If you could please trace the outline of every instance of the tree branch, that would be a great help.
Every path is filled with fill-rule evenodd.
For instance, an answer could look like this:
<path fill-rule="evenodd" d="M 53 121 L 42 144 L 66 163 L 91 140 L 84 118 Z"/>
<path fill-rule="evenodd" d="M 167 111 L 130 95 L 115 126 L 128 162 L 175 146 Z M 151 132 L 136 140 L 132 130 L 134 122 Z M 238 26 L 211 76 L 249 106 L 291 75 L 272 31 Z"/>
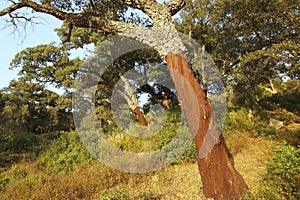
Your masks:
<path fill-rule="evenodd" d="M 273 82 L 270 78 L 269 80 L 268 78 L 270 85 L 271 88 L 264 87 L 263 89 L 271 93 L 272 94 L 277 94 L 278 92 L 274 86 Z"/>
<path fill-rule="evenodd" d="M 118 21 L 105 19 L 100 16 L 96 14 L 91 12 L 77 13 L 70 13 L 64 12 L 48 4 L 39 4 L 35 2 L 28 0 L 24 0 L 14 4 L 0 11 L 0 17 L 11 13 L 15 11 L 25 7 L 30 8 L 37 12 L 48 14 L 52 15 L 58 19 L 66 22 L 75 26 L 85 28 L 93 28 L 102 30 L 108 33 L 116 33 L 126 31 L 138 27 L 134 24 L 130 24 Z"/>
<path fill-rule="evenodd" d="M 169 7 L 170 11 L 170 12 L 172 16 L 178 13 L 185 5 L 185 0 L 173 0 L 169 2 L 164 3 Z"/>
<path fill-rule="evenodd" d="M 146 13 L 147 14 L 152 18 L 151 14 L 150 14 L 154 7 L 157 7 L 163 5 L 155 0 L 123 0 L 124 4 L 125 4 L 133 8 L 139 9 Z M 174 15 L 181 9 L 185 6 L 185 0 L 172 0 L 172 1 L 164 3 L 164 5 L 168 7 L 169 11 L 172 16 Z"/>
<path fill-rule="evenodd" d="M 123 2 L 124 4 L 129 6 L 133 8 L 139 9 L 145 12 L 145 10 L 148 10 L 146 9 L 152 6 L 155 6 L 159 4 L 156 0 L 123 0 Z"/>
<path fill-rule="evenodd" d="M 0 11 L 0 17 L 13 12 L 14 11 L 20 9 L 24 7 L 25 7 L 27 6 L 23 3 L 14 3 L 14 4 L 6 8 L 4 8 L 4 9 Z"/>
<path fill-rule="evenodd" d="M 63 43 L 62 41 L 63 44 L 67 42 L 70 42 L 73 28 L 73 24 L 68 24 L 68 31 L 66 39 L 64 39 Z"/>
<path fill-rule="evenodd" d="M 134 110 L 139 106 L 138 102 L 133 86 L 130 84 L 128 79 L 123 76 L 124 75 L 119 74 L 120 78 L 125 84 L 128 87 L 126 88 L 125 86 L 125 93 L 126 91 L 128 98 L 129 96 L 129 100 L 127 100 L 129 108 L 133 110 Z"/>

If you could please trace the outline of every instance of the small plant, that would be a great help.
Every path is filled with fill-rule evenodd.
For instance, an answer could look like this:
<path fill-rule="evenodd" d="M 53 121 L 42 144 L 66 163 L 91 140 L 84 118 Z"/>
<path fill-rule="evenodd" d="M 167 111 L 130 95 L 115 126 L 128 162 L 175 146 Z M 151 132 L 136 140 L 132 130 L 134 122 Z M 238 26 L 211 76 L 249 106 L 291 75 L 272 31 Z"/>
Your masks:
<path fill-rule="evenodd" d="M 117 188 L 112 188 L 105 190 L 101 196 L 100 200 L 128 200 L 130 199 L 128 190 L 120 188 L 121 187 L 115 187 Z"/>

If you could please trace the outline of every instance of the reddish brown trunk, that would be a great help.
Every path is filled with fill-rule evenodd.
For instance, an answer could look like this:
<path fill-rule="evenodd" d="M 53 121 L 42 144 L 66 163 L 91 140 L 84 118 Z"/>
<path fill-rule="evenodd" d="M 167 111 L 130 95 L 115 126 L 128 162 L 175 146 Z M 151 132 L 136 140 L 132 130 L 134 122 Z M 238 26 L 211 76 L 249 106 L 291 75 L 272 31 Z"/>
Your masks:
<path fill-rule="evenodd" d="M 207 142 L 203 145 L 204 139 L 208 131 L 209 126 L 211 121 L 210 133 L 209 131 L 210 137 L 213 137 L 219 141 L 205 157 L 197 159 L 199 171 L 202 178 L 204 195 L 207 197 L 217 199 L 228 199 L 242 195 L 248 188 L 242 177 L 235 169 L 229 159 L 225 144 L 219 140 L 219 135 L 217 124 L 212 112 L 212 107 L 206 96 L 205 92 L 201 89 L 190 68 L 187 60 L 182 56 L 174 54 L 168 54 L 165 60 L 170 69 L 170 73 L 173 80 L 180 100 L 183 106 L 184 113 L 186 117 L 189 127 L 194 136 L 194 138 L 199 154 L 202 146 L 206 147 Z"/>
<path fill-rule="evenodd" d="M 144 116 L 139 107 L 136 107 L 134 110 L 135 113 L 137 114 L 139 121 L 142 126 L 148 126 L 148 124 Z"/>

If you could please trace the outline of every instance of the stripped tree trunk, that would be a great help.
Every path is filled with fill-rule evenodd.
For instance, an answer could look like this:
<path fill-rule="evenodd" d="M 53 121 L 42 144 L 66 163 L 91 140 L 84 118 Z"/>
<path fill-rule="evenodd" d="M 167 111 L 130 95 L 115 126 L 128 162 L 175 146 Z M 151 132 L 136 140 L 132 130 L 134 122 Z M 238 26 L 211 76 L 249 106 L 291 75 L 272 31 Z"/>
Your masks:
<path fill-rule="evenodd" d="M 165 59 L 167 64 L 170 69 L 170 73 L 173 80 L 187 120 L 191 132 L 194 133 L 194 138 L 198 152 L 200 153 L 203 144 L 204 139 L 207 133 L 209 128 L 213 130 L 215 138 L 221 135 L 216 133 L 218 131 L 218 126 L 212 112 L 212 107 L 206 96 L 205 92 L 201 89 L 190 68 L 187 60 L 183 56 L 175 54 L 168 54 Z M 218 138 L 219 141 L 207 155 L 203 158 L 198 157 L 197 161 L 199 170 L 203 184 L 203 191 L 206 197 L 217 199 L 228 199 L 242 195 L 248 188 L 242 177 L 235 169 L 232 162 L 229 159 L 225 144 Z M 192 87 L 193 91 L 187 91 L 187 87 Z M 198 119 L 199 113 L 195 113 L 200 110 L 200 119 Z M 197 123 L 197 128 L 195 131 L 195 123 Z M 193 109 L 195 106 L 200 109 Z M 182 81 L 183 77 L 187 81 Z M 196 105 L 195 105 L 195 97 L 196 99 Z"/>
<path fill-rule="evenodd" d="M 134 110 L 134 111 L 138 117 L 140 125 L 144 126 L 148 126 L 148 124 L 144 116 L 139 107 L 136 107 Z"/>
<path fill-rule="evenodd" d="M 145 118 L 143 113 L 141 111 L 138 102 L 136 94 L 134 90 L 134 88 L 129 82 L 127 78 L 120 74 L 120 79 L 124 82 L 126 86 L 125 88 L 125 92 L 124 93 L 118 90 L 119 94 L 126 100 L 129 108 L 137 115 L 140 125 L 144 126 L 148 126 L 148 124 Z"/>

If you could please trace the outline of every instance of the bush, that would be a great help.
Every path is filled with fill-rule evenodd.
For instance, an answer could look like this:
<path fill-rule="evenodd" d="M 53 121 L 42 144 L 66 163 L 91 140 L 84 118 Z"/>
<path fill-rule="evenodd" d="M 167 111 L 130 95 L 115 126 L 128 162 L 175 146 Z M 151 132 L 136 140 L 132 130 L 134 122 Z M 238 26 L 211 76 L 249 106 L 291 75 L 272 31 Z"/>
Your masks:
<path fill-rule="evenodd" d="M 37 162 L 37 165 L 46 167 L 49 173 L 57 173 L 61 171 L 68 171 L 73 169 L 76 164 L 91 161 L 93 158 L 80 141 L 78 136 L 76 132 L 64 132 L 59 139 L 55 140 L 49 150 L 42 154 Z"/>
<path fill-rule="evenodd" d="M 258 134 L 256 135 L 260 135 L 270 137 L 272 138 L 273 137 L 276 135 L 276 129 L 274 127 L 268 126 L 269 125 L 263 122 L 258 122 L 254 124 L 253 129 Z"/>
<path fill-rule="evenodd" d="M 7 150 L 17 153 L 32 151 L 34 148 L 35 147 L 39 145 L 39 140 L 38 136 L 32 133 L 22 132 L 14 134 L 8 144 L 7 148 L 8 148 Z"/>
<path fill-rule="evenodd" d="M 250 130 L 253 129 L 253 122 L 250 121 L 249 118 L 247 110 L 244 108 L 241 109 L 236 111 L 233 111 L 227 114 L 225 120 L 223 128 L 223 132 L 228 132 L 238 130 L 242 131 L 246 130 Z"/>
<path fill-rule="evenodd" d="M 285 127 L 279 130 L 278 131 L 277 136 L 276 134 L 276 139 L 283 140 L 287 142 L 287 144 L 291 145 L 296 147 L 300 145 L 300 130 L 299 128 L 295 129 L 290 129 L 287 127 Z"/>
<path fill-rule="evenodd" d="M 276 147 L 276 151 L 271 160 L 267 164 L 267 172 L 265 175 L 266 187 L 263 193 L 270 194 L 275 194 L 280 199 L 286 199 L 293 200 L 300 199 L 300 149 L 292 146 L 280 146 Z"/>
<path fill-rule="evenodd" d="M 180 161 L 192 163 L 196 162 L 196 157 L 197 159 L 198 153 L 196 147 L 196 143 L 194 142 L 189 146 L 191 147 L 187 148 L 186 152 L 181 156 Z"/>

